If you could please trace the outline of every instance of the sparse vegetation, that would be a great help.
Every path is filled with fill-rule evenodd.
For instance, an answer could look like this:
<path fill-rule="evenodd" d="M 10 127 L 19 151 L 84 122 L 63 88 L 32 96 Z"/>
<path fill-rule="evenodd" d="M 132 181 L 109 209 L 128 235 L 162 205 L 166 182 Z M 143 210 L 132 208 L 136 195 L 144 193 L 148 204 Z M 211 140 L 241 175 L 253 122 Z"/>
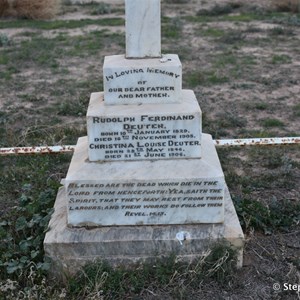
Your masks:
<path fill-rule="evenodd" d="M 56 157 L 9 157 L 1 160 L 0 165 L 3 172 L 0 181 L 0 185 L 7 188 L 1 190 L 0 195 L 1 200 L 0 227 L 0 296 L 8 296 L 3 289 L 7 288 L 8 279 L 15 282 L 18 287 L 15 292 L 26 289 L 31 290 L 35 284 L 40 284 L 50 266 L 49 261 L 44 259 L 43 243 L 44 235 L 47 229 L 49 220 L 53 210 L 53 206 L 61 174 L 61 169 L 64 168 L 69 161 L 70 157 L 61 155 Z M 35 170 L 34 174 L 31 170 Z"/>
<path fill-rule="evenodd" d="M 105 18 L 103 19 L 92 19 L 70 20 L 58 20 L 50 21 L 44 22 L 46 21 L 32 20 L 9 20 L 5 22 L 0 22 L 0 29 L 7 28 L 17 28 L 21 27 L 38 29 L 47 30 L 70 29 L 80 28 L 86 26 L 90 25 L 109 26 L 121 26 L 125 24 L 123 18 Z"/>
<path fill-rule="evenodd" d="M 162 31 L 162 35 L 164 38 L 168 38 L 177 39 L 181 36 L 182 23 L 179 17 L 169 18 L 165 18 L 167 17 L 163 18 Z"/>
<path fill-rule="evenodd" d="M 294 114 L 296 117 L 300 117 L 300 104 L 297 104 L 295 105 L 293 111 L 294 109 Z"/>
<path fill-rule="evenodd" d="M 233 12 L 233 11 L 241 6 L 241 4 L 237 3 L 230 3 L 226 4 L 222 4 L 224 5 L 216 4 L 209 10 L 205 9 L 202 9 L 197 12 L 197 15 L 200 16 L 216 16 L 227 15 Z"/>
<path fill-rule="evenodd" d="M 245 103 L 244 105 L 246 109 L 252 109 L 252 110 L 254 109 L 260 111 L 266 111 L 270 109 L 269 105 L 267 103 L 263 102 L 255 102 L 253 103 Z"/>
<path fill-rule="evenodd" d="M 284 126 L 284 123 L 281 121 L 277 119 L 273 118 L 267 118 L 262 121 L 263 126 L 268 128 L 269 127 L 280 127 Z"/>
<path fill-rule="evenodd" d="M 221 74 L 218 70 L 214 70 L 206 71 L 202 70 L 204 71 L 196 71 L 189 73 L 191 74 L 186 74 L 184 80 L 186 83 L 187 87 L 192 88 L 194 88 L 199 85 L 203 85 L 220 84 L 227 82 L 228 82 L 229 79 Z"/>
<path fill-rule="evenodd" d="M 217 37 L 222 37 L 224 35 L 224 31 L 220 29 L 214 28 L 209 28 L 203 32 L 202 35 L 204 36 L 208 36 L 216 38 Z"/>
<path fill-rule="evenodd" d="M 273 36 L 282 35 L 289 36 L 293 36 L 295 34 L 293 30 L 289 28 L 284 28 L 280 26 L 276 26 L 278 27 L 275 27 L 271 29 L 270 30 L 270 34 Z"/>
<path fill-rule="evenodd" d="M 182 4 L 187 3 L 191 0 L 166 0 L 167 3 L 174 4 Z"/>
<path fill-rule="evenodd" d="M 163 291 L 162 297 L 176 297 L 185 298 L 194 294 L 193 290 L 213 279 L 222 284 L 230 282 L 234 276 L 234 272 L 236 268 L 236 252 L 225 243 L 221 242 L 210 246 L 212 247 L 199 259 L 190 264 L 182 262 L 173 255 L 158 259 L 151 263 L 145 263 L 137 265 L 132 272 L 123 267 L 113 269 L 104 261 L 100 261 L 89 264 L 74 278 L 70 282 L 69 288 L 70 294 L 74 294 L 81 299 L 91 299 L 91 297 L 103 297 L 109 299 L 116 299 L 133 298 L 139 296 L 144 297 L 156 295 L 158 291 Z"/>
<path fill-rule="evenodd" d="M 0 37 L 0 47 L 4 47 L 9 45 L 10 43 L 8 36 L 6 34 L 2 34 L 1 32 Z"/>
<path fill-rule="evenodd" d="M 268 204 L 264 204 L 254 199 L 248 198 L 241 199 L 236 197 L 234 200 L 235 205 L 241 224 L 245 230 L 249 230 L 253 228 L 261 230 L 266 234 L 271 234 L 274 230 L 289 231 L 290 228 L 296 226 L 299 219 L 300 206 L 298 202 L 293 201 L 289 200 L 279 201 L 274 197 Z"/>
<path fill-rule="evenodd" d="M 283 64 L 290 63 L 291 61 L 291 57 L 290 57 L 287 55 L 274 55 L 272 58 L 272 63 L 275 64 Z"/>
<path fill-rule="evenodd" d="M 92 15 L 99 15 L 110 14 L 111 12 L 111 6 L 110 4 L 101 2 L 101 3 L 98 4 L 92 11 Z"/>

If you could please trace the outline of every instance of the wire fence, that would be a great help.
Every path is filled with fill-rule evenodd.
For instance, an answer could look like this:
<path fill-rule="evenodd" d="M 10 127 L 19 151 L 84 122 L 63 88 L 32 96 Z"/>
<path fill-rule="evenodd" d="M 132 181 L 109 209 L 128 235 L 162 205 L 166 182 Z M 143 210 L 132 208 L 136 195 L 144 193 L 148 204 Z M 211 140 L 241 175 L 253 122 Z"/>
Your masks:
<path fill-rule="evenodd" d="M 244 146 L 252 146 L 275 145 L 283 145 L 300 144 L 300 137 L 283 137 L 281 138 L 277 137 L 272 138 L 260 138 L 238 139 L 220 139 L 214 140 L 215 147 L 221 147 Z M 66 145 L 62 146 L 40 146 L 24 147 L 20 147 L 0 148 L 0 156 L 13 155 L 19 155 L 42 154 L 50 154 L 69 153 L 74 151 L 76 146 L 74 145 Z"/>

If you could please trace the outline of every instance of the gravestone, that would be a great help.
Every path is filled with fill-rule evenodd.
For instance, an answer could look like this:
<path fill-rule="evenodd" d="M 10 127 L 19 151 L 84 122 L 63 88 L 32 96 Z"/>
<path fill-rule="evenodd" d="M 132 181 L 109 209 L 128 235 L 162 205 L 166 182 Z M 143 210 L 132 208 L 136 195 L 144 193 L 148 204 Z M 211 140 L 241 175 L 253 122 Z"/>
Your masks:
<path fill-rule="evenodd" d="M 50 229 L 46 235 L 44 243 L 45 254 L 53 260 L 53 270 L 72 273 L 88 261 L 99 258 L 107 260 L 112 264 L 129 264 L 141 260 L 147 260 L 159 256 L 175 253 L 184 260 L 191 260 L 201 256 L 213 242 L 224 239 L 230 242 L 234 248 L 238 249 L 240 266 L 242 262 L 243 234 L 225 182 L 224 176 L 213 141 L 210 135 L 202 133 L 202 114 L 194 93 L 190 90 L 182 90 L 181 62 L 176 54 L 161 55 L 160 42 L 160 0 L 126 0 L 126 55 L 113 55 L 105 58 L 103 69 L 104 91 L 91 94 L 87 115 L 87 126 L 88 136 L 79 138 L 67 175 L 57 196 L 54 213 L 49 224 Z"/>

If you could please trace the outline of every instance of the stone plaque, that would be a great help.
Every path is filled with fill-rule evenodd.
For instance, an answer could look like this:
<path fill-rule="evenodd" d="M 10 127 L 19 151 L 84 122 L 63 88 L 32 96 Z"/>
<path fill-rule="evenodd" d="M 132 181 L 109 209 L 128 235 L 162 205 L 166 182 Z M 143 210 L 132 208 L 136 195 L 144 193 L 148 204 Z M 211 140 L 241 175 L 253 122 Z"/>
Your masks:
<path fill-rule="evenodd" d="M 84 223 L 92 225 L 94 224 L 107 226 L 116 225 L 176 224 L 186 224 L 198 222 L 200 217 L 202 223 L 213 222 L 220 222 L 222 218 L 224 191 L 224 182 L 217 179 L 198 178 L 200 179 L 185 180 L 161 181 L 156 180 L 150 181 L 113 181 L 77 182 L 70 182 L 67 187 L 67 196 L 69 200 L 69 224 L 75 224 L 79 218 Z"/>
<path fill-rule="evenodd" d="M 137 106 L 133 105 L 123 106 L 106 106 L 103 101 L 103 93 L 97 93 L 92 94 L 87 116 L 87 120 L 89 143 L 89 160 L 94 161 L 161 159 L 196 158 L 201 158 L 201 112 L 194 94 L 191 90 L 183 90 L 184 100 L 182 103 L 172 105 L 166 104 L 162 104 L 158 110 L 150 104 Z"/>
<path fill-rule="evenodd" d="M 68 224 L 74 226 L 96 226 L 166 224 L 215 223 L 222 222 L 224 217 L 224 177 L 211 137 L 203 134 L 203 159 L 158 160 L 154 161 L 109 162 L 103 163 L 91 162 L 87 161 L 87 138 L 81 138 L 76 148 L 65 183 L 66 191 L 66 196 L 68 200 Z"/>
<path fill-rule="evenodd" d="M 162 58 L 142 59 L 127 59 L 122 55 L 109 56 L 105 57 L 103 69 L 104 91 L 104 97 L 105 103 L 109 105 L 120 104 L 162 103 L 177 103 L 181 101 L 182 97 L 181 93 L 182 85 L 182 69 L 180 61 L 177 55 L 171 54 L 166 54 Z"/>

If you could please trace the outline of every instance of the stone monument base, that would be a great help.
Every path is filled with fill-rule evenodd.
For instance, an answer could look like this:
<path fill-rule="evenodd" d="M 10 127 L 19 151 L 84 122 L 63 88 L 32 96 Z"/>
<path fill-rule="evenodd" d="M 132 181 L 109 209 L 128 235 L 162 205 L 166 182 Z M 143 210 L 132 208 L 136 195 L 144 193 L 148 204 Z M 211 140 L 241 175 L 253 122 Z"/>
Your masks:
<path fill-rule="evenodd" d="M 224 199 L 225 207 L 225 215 L 224 223 L 214 224 L 170 225 L 124 226 L 103 227 L 91 228 L 71 228 L 67 226 L 67 200 L 64 186 L 59 190 L 55 204 L 55 211 L 50 221 L 49 226 L 50 229 L 45 236 L 44 245 L 45 255 L 53 260 L 52 271 L 56 276 L 71 275 L 80 269 L 86 263 L 99 259 L 106 260 L 113 266 L 122 265 L 131 265 L 139 261 L 148 261 L 152 259 L 174 253 L 180 258 L 185 261 L 191 261 L 195 259 L 200 258 L 209 247 L 216 242 L 224 240 L 228 241 L 234 248 L 238 250 L 238 267 L 242 267 L 244 236 L 234 207 L 229 193 L 226 186 Z"/>
<path fill-rule="evenodd" d="M 63 182 L 66 189 L 66 196 L 68 200 L 68 217 L 67 224 L 71 227 L 129 226 L 187 224 L 201 224 L 222 223 L 224 219 L 224 198 L 225 178 L 211 136 L 207 134 L 202 134 L 203 143 L 202 150 L 202 159 L 181 159 L 147 160 L 134 161 L 94 162 L 89 161 L 87 151 L 88 145 L 86 137 L 79 138 L 67 175 Z"/>

